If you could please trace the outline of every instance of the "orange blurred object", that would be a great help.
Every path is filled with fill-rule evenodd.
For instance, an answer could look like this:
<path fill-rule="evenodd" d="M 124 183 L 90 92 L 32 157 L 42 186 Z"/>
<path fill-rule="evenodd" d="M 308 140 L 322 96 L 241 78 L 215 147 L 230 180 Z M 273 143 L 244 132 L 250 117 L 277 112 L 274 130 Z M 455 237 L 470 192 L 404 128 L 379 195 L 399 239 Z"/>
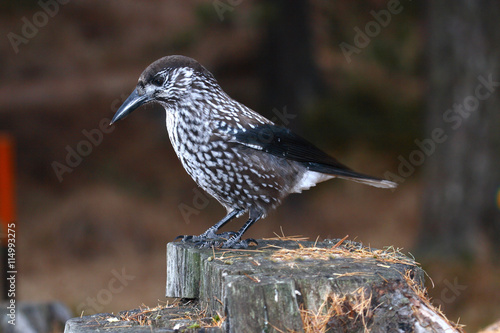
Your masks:
<path fill-rule="evenodd" d="M 0 132 L 0 221 L 3 226 L 3 232 L 4 236 L 7 232 L 7 225 L 15 221 L 14 185 L 14 140 L 9 134 Z"/>

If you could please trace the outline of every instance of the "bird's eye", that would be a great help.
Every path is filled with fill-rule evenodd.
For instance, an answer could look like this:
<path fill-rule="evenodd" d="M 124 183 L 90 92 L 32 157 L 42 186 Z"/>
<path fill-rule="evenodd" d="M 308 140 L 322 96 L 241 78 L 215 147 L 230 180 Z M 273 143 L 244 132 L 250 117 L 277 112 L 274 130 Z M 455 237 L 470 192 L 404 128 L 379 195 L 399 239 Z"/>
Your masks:
<path fill-rule="evenodd" d="M 162 86 L 163 86 L 164 81 L 164 77 L 161 75 L 156 76 L 152 81 L 152 84 L 159 87 Z"/>

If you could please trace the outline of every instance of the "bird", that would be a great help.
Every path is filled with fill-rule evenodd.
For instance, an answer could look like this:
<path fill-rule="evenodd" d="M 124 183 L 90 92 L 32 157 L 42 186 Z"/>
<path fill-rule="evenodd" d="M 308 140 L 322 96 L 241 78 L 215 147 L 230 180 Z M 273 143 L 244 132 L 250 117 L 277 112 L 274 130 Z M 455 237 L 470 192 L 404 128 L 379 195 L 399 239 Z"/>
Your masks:
<path fill-rule="evenodd" d="M 257 243 L 254 239 L 242 239 L 243 234 L 257 221 L 264 218 L 273 209 L 280 205 L 289 194 L 307 190 L 319 183 L 334 178 L 344 179 L 381 188 L 394 188 L 398 185 L 391 181 L 370 176 L 354 171 L 308 141 L 285 127 L 276 124 L 255 111 L 231 98 L 221 87 L 211 72 L 194 59 L 180 55 L 169 55 L 154 61 L 143 71 L 134 90 L 118 109 L 111 120 L 110 125 L 126 117 L 141 106 L 150 103 L 157 103 L 166 111 L 166 128 L 173 148 L 182 165 L 198 186 L 218 201 L 227 211 L 227 215 L 199 236 L 179 235 L 183 242 L 193 243 L 201 247 L 244 249 Z M 237 232 L 218 233 L 219 229 L 228 222 L 247 213 L 249 218 Z"/>

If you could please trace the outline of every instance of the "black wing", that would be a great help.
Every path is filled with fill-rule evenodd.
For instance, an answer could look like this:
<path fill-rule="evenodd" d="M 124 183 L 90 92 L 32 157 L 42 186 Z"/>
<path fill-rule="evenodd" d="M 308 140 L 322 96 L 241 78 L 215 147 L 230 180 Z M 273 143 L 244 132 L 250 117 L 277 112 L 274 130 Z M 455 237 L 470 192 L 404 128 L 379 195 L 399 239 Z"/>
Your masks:
<path fill-rule="evenodd" d="M 262 151 L 277 156 L 302 163 L 308 170 L 344 177 L 349 177 L 367 179 L 378 181 L 379 179 L 356 172 L 341 163 L 308 141 L 286 128 L 274 125 L 267 124 L 256 126 L 256 127 L 237 132 L 234 137 L 237 142 L 245 146 Z"/>

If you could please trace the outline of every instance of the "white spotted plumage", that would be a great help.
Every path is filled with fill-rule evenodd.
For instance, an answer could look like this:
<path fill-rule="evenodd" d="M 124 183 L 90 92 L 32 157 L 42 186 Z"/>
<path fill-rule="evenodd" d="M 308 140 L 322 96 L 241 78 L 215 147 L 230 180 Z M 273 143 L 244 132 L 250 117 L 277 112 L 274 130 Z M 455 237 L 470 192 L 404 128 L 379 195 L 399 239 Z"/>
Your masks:
<path fill-rule="evenodd" d="M 385 188 L 394 187 L 394 183 L 357 173 L 341 164 L 308 142 L 285 129 L 278 127 L 271 121 L 228 96 L 219 85 L 211 73 L 193 59 L 181 56 L 169 56 L 154 62 L 143 72 L 134 91 L 116 113 L 112 122 L 123 118 L 139 106 L 152 101 L 160 103 L 166 111 L 166 127 L 174 150 L 186 171 L 200 187 L 219 201 L 228 211 L 228 215 L 200 236 L 185 237 L 203 242 L 209 237 L 218 237 L 215 233 L 223 224 L 247 211 L 251 217 L 237 234 L 222 245 L 227 247 L 248 245 L 237 241 L 250 225 L 267 214 L 269 210 L 279 205 L 284 198 L 291 193 L 306 190 L 320 182 L 337 177 Z M 268 130 L 268 137 L 260 138 L 264 131 Z"/>

